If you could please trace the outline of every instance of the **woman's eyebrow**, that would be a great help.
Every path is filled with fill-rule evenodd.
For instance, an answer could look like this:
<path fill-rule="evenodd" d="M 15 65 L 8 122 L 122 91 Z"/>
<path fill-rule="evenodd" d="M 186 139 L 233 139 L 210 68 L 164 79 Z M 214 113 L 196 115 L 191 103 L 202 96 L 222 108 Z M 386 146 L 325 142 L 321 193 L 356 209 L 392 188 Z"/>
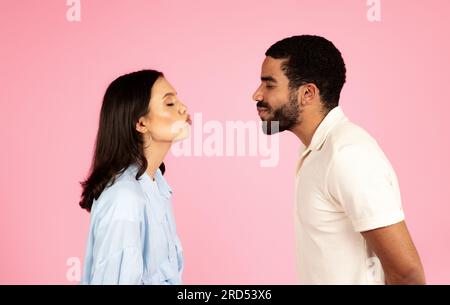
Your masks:
<path fill-rule="evenodd" d="M 170 92 L 166 93 L 163 97 L 163 99 L 167 97 L 168 96 L 174 96 L 177 94 L 173 92 Z"/>

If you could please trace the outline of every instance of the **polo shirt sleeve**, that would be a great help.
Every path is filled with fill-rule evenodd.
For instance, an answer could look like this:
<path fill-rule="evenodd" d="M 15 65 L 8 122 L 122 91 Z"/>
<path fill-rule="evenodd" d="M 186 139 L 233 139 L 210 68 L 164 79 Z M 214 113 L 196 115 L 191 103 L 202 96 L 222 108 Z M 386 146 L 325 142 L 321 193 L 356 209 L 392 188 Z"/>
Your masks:
<path fill-rule="evenodd" d="M 326 181 L 329 194 L 336 203 L 340 205 L 352 222 L 355 231 L 361 232 L 391 225 L 400 222 L 404 220 L 404 214 L 402 209 L 399 188 L 396 176 L 389 162 L 381 151 L 376 145 L 369 144 L 353 144 L 345 146 L 335 153 L 330 164 L 327 181 Z"/>

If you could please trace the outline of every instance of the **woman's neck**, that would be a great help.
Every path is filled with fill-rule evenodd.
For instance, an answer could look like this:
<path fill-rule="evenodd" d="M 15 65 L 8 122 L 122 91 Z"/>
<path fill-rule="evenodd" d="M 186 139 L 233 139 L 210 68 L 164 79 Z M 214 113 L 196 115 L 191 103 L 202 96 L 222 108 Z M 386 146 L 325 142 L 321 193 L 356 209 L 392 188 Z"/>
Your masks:
<path fill-rule="evenodd" d="M 162 142 L 152 141 L 151 143 L 146 145 L 144 151 L 148 164 L 146 172 L 154 181 L 155 178 L 155 174 L 157 170 L 160 166 L 164 159 L 171 146 L 171 142 Z"/>

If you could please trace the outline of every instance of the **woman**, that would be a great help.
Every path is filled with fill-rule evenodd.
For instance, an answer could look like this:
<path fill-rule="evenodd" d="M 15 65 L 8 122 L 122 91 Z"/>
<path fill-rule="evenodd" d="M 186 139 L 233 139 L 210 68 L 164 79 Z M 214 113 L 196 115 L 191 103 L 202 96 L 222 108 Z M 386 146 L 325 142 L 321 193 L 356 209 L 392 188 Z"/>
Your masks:
<path fill-rule="evenodd" d="M 177 97 L 177 93 L 160 72 L 152 70 L 144 70 L 121 76 L 113 81 L 106 90 L 103 101 L 91 172 L 86 181 L 82 182 L 83 191 L 80 206 L 91 213 L 91 219 L 82 280 L 81 284 L 180 284 L 183 265 L 182 248 L 176 232 L 174 219 L 170 202 L 172 191 L 163 176 L 165 169 L 163 161 L 173 142 L 185 138 L 188 134 L 188 126 L 190 120 L 186 107 Z"/>

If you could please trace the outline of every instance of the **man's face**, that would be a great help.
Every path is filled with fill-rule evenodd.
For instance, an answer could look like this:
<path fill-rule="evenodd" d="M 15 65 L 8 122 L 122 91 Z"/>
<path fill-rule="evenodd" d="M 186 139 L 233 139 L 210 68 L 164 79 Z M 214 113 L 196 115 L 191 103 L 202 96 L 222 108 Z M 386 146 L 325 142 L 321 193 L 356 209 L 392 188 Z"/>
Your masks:
<path fill-rule="evenodd" d="M 292 129 L 298 123 L 300 110 L 298 100 L 297 90 L 289 91 L 289 80 L 281 69 L 284 59 L 277 59 L 267 56 L 262 64 L 261 75 L 261 84 L 253 95 L 253 99 L 257 102 L 257 110 L 261 120 L 267 122 L 267 129 L 263 129 L 266 134 L 274 134 L 274 133 Z M 278 130 L 274 126 L 271 122 L 278 122 L 279 125 Z"/>

